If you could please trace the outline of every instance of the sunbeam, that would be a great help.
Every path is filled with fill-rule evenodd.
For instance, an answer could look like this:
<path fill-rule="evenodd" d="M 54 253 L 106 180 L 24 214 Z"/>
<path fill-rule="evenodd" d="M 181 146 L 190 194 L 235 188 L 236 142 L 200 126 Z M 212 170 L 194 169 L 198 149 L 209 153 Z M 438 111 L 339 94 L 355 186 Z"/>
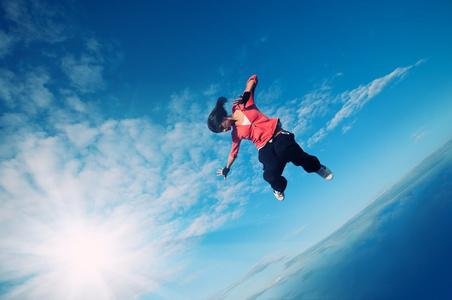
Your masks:
<path fill-rule="evenodd" d="M 110 233 L 93 226 L 88 226 L 80 222 L 71 222 L 62 227 L 58 233 L 55 239 L 48 242 L 49 245 L 54 245 L 53 255 L 54 259 L 53 267 L 57 270 L 61 270 L 68 274 L 68 280 L 77 283 L 77 289 L 81 289 L 88 284 L 94 281 L 104 281 L 103 277 L 112 272 L 120 266 L 120 261 L 125 261 L 125 253 L 120 253 L 118 247 L 119 241 Z"/>

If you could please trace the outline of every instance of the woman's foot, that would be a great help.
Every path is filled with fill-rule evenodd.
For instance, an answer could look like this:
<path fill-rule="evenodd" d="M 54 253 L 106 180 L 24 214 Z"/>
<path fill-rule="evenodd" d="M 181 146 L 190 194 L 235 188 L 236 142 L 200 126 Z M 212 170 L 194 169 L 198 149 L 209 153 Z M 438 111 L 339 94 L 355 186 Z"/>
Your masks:
<path fill-rule="evenodd" d="M 273 190 L 275 196 L 279 201 L 283 201 L 285 198 L 284 192 L 280 192 L 275 190 Z"/>
<path fill-rule="evenodd" d="M 317 174 L 327 180 L 329 180 L 333 179 L 333 173 L 326 167 L 322 165 L 318 171 L 316 171 Z"/>

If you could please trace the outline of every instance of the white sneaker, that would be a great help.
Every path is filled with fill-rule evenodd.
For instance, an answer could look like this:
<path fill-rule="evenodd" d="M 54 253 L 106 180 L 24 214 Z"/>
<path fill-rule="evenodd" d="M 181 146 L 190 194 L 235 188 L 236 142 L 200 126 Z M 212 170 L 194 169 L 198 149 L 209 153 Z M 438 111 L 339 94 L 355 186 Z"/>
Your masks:
<path fill-rule="evenodd" d="M 275 190 L 273 190 L 273 192 L 275 196 L 279 201 L 283 201 L 285 198 L 284 192 L 280 192 Z"/>
<path fill-rule="evenodd" d="M 329 180 L 333 179 L 333 173 L 326 167 L 322 165 L 318 171 L 316 171 L 317 174 L 327 180 Z"/>

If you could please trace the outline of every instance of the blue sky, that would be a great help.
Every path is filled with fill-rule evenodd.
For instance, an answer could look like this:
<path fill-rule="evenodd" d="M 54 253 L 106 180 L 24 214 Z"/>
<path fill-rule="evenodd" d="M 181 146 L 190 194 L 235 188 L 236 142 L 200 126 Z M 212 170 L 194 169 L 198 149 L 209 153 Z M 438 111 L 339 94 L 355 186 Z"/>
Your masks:
<path fill-rule="evenodd" d="M 238 294 L 259 289 L 276 281 L 273 274 L 275 262 L 290 259 L 328 236 L 452 136 L 452 84 L 452 4 L 448 1 L 281 1 L 244 1 L 134 1 L 23 1 L 1 1 L 0 42 L 0 78 L 1 138 L 0 186 L 1 202 L 0 290 L 7 297 L 61 299 L 69 290 L 77 297 L 159 299 L 188 299 L 213 297 L 228 289 Z M 216 170 L 225 165 L 230 148 L 230 134 L 213 134 L 207 129 L 206 119 L 219 95 L 232 99 L 243 91 L 247 79 L 255 73 L 259 78 L 255 103 L 268 116 L 280 118 L 286 130 L 292 131 L 306 152 L 315 155 L 336 174 L 330 183 L 291 165 L 284 172 L 289 181 L 285 202 L 278 202 L 263 179 L 254 144 L 244 143 L 227 181 L 216 177 Z"/>

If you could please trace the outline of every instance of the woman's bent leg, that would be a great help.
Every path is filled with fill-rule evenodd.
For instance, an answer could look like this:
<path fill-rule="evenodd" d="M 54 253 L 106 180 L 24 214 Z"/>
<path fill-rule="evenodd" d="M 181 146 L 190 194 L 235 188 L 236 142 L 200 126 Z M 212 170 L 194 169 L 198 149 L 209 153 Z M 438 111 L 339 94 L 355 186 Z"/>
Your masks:
<path fill-rule="evenodd" d="M 283 171 L 268 170 L 264 169 L 264 171 L 263 178 L 270 184 L 273 189 L 279 192 L 284 192 L 287 186 L 287 180 L 281 175 Z"/>
<path fill-rule="evenodd" d="M 297 166 L 302 166 L 306 172 L 310 173 L 315 172 L 319 170 L 321 165 L 317 157 L 310 155 L 302 150 L 302 149 L 296 142 L 292 133 L 286 132 L 281 132 L 277 137 L 274 142 L 274 148 L 277 155 L 279 156 L 280 160 L 284 160 L 286 162 L 291 162 Z"/>
<path fill-rule="evenodd" d="M 270 184 L 273 189 L 279 192 L 283 192 L 286 188 L 287 184 L 287 180 L 282 176 L 286 163 L 280 160 L 274 151 L 272 142 L 259 150 L 259 161 L 263 164 L 264 172 L 263 176 L 264 180 Z"/>

